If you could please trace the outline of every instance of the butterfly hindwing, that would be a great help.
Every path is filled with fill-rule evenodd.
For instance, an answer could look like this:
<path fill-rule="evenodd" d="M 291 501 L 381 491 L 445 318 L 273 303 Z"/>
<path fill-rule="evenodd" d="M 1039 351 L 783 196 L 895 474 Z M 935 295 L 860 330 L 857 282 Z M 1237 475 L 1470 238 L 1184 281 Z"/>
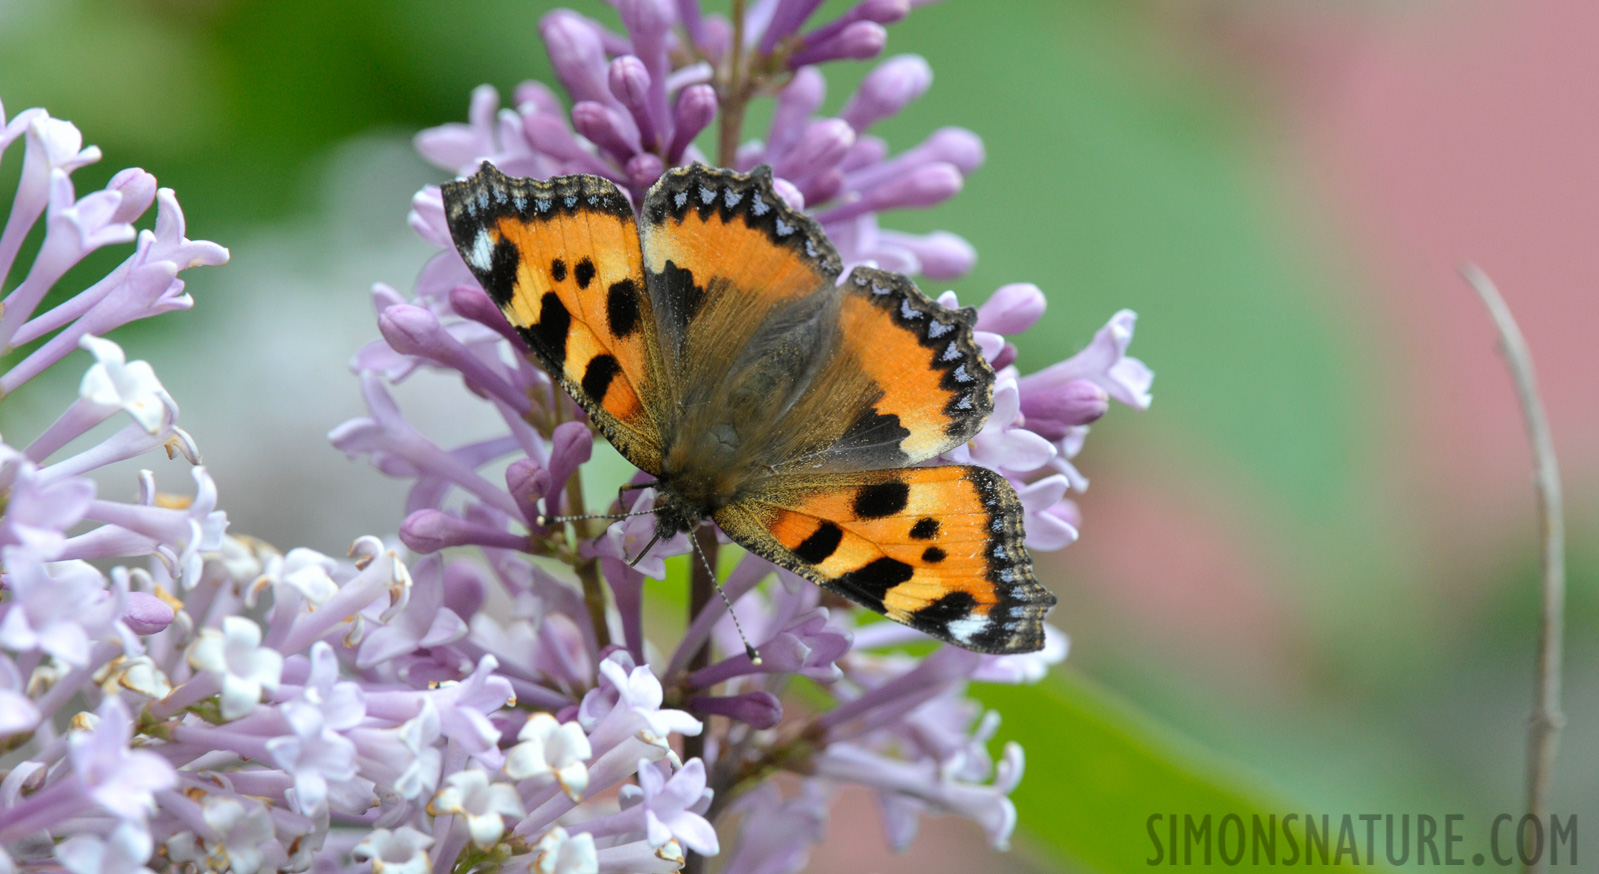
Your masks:
<path fill-rule="evenodd" d="M 636 223 L 629 198 L 607 180 L 592 176 L 563 176 L 546 181 L 508 178 L 486 162 L 474 176 L 442 186 L 448 224 L 458 250 L 485 290 L 551 374 L 555 375 L 617 449 L 638 467 L 654 472 L 659 467 L 659 350 L 652 309 L 646 292 Z"/>
<path fill-rule="evenodd" d="M 1023 542 L 1022 507 L 1007 480 L 990 470 L 974 466 L 943 466 L 773 479 L 765 490 L 719 510 L 714 519 L 735 541 L 770 560 L 893 619 L 969 649 L 998 653 L 1034 651 L 1043 645 L 1042 619 L 1056 600 L 1037 580 Z"/>

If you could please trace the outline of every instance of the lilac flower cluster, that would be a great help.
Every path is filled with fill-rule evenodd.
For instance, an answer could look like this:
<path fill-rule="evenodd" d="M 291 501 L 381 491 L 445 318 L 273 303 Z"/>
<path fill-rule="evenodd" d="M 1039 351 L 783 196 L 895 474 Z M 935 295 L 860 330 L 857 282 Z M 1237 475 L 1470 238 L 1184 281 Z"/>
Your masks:
<path fill-rule="evenodd" d="M 352 361 L 370 412 L 329 435 L 338 448 L 411 485 L 396 543 L 362 536 L 345 560 L 232 534 L 176 405 L 145 361 L 131 361 L 105 334 L 133 320 L 190 306 L 179 272 L 227 261 L 225 248 L 187 239 L 176 198 L 142 170 L 124 170 L 105 189 L 77 198 L 69 176 L 100 157 L 71 124 L 31 109 L 0 125 L 0 150 L 23 141 L 22 179 L 0 237 L 0 283 L 42 218 L 41 247 L 0 310 L 0 346 L 13 364 L 0 373 L 0 401 L 80 348 L 92 357 L 77 398 L 31 442 L 0 442 L 0 873 L 138 874 L 154 869 L 445 874 L 475 870 L 574 874 L 675 871 L 722 852 L 724 872 L 791 872 L 803 867 L 840 785 L 865 785 L 880 798 L 888 841 L 904 848 L 927 811 L 968 817 L 1004 848 L 1017 821 L 1009 795 L 1024 771 L 1020 747 L 989 751 L 1000 719 L 965 696 L 969 682 L 1033 683 L 1066 654 L 1066 638 L 1051 627 L 1041 653 L 996 657 L 930 645 L 917 631 L 873 619 L 754 555 L 723 553 L 712 531 L 695 535 L 726 572 L 721 584 L 760 660 L 751 660 L 723 601 L 694 599 L 685 632 L 671 642 L 646 638 L 645 582 L 690 564 L 688 536 L 658 545 L 636 569 L 628 564 L 654 532 L 651 517 L 546 525 L 545 515 L 592 512 L 594 429 L 537 365 L 454 252 L 436 187 L 417 194 L 410 224 L 439 250 L 408 296 L 380 284 L 373 292 L 381 335 Z M 888 24 L 910 12 L 910 0 L 864 0 L 830 23 L 810 24 L 817 0 L 760 0 L 729 19 L 701 14 L 695 0 L 617 0 L 625 35 L 566 10 L 548 14 L 540 26 L 573 109 L 536 82 L 520 86 L 511 110 L 488 88 L 474 93 L 470 123 L 423 132 L 422 154 L 453 173 L 489 158 L 511 174 L 603 173 L 640 195 L 664 168 L 703 157 L 694 139 L 716 124 L 721 164 L 772 163 L 785 198 L 822 221 L 848 261 L 945 279 L 970 269 L 972 248 L 953 234 L 909 235 L 878 228 L 878 213 L 945 200 L 983 159 L 976 136 L 950 128 L 895 156 L 867 130 L 926 91 L 931 73 L 917 57 L 887 60 L 833 118 L 818 119 L 824 60 L 877 56 Z M 1110 399 L 1147 407 L 1150 371 L 1126 353 L 1134 315 L 1118 313 L 1085 351 L 1035 374 L 1019 375 L 1009 339 L 1039 319 L 1045 298 L 1033 285 L 1006 285 L 979 309 L 979 341 L 999 372 L 995 413 L 982 433 L 951 456 L 1000 469 L 1023 496 L 1030 549 L 1055 550 L 1076 538 L 1077 508 L 1066 495 L 1087 485 L 1070 461 Z M 424 369 L 456 376 L 502 423 L 490 437 L 442 444 L 407 421 L 389 388 Z M 151 469 L 135 473 L 131 498 L 107 501 L 96 484 L 161 450 L 192 465 L 193 496 L 162 493 Z M 95 249 L 134 242 L 125 263 L 75 296 L 58 293 L 66 271 Z M 744 107 L 756 96 L 777 100 L 765 141 L 739 143 Z M 614 512 L 645 512 L 655 496 L 644 488 L 609 503 Z M 153 230 L 133 226 L 156 203 Z"/>
<path fill-rule="evenodd" d="M 569 113 L 549 86 L 525 81 L 514 90 L 514 108 L 501 109 L 497 90 L 485 85 L 473 92 L 468 123 L 443 125 L 418 137 L 421 153 L 440 167 L 465 176 L 487 159 L 509 175 L 544 178 L 562 173 L 588 173 L 612 179 L 639 200 L 666 168 L 698 161 L 747 170 L 763 162 L 772 166 L 783 197 L 818 220 L 849 266 L 860 263 L 930 278 L 953 278 L 969 271 L 976 253 L 966 240 L 947 232 L 919 235 L 879 228 L 877 214 L 895 209 L 931 207 L 954 196 L 985 157 L 979 137 L 954 126 L 935 131 L 920 144 L 890 157 L 888 145 L 869 130 L 922 96 L 931 86 L 932 70 L 925 60 L 911 54 L 888 59 L 867 76 L 836 117 L 817 118 L 827 85 L 816 65 L 832 60 L 877 58 L 886 43 L 886 25 L 903 19 L 919 3 L 912 0 L 864 0 L 833 21 L 811 24 L 820 0 L 758 0 L 734 19 L 701 13 L 697 0 L 616 0 L 625 35 L 576 12 L 559 9 L 546 14 L 539 25 L 556 74 L 573 102 Z M 745 107 L 756 96 L 774 96 L 775 106 L 765 140 L 739 142 Z M 719 146 L 711 159 L 695 141 L 714 124 Z"/>

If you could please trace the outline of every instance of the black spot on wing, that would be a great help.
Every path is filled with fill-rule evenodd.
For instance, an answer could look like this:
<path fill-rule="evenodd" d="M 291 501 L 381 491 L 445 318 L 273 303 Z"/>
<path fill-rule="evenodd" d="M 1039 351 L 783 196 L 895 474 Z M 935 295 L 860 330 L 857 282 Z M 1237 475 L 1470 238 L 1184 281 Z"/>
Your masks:
<path fill-rule="evenodd" d="M 686 333 L 687 327 L 704 303 L 706 292 L 703 286 L 696 284 L 694 275 L 690 270 L 678 267 L 672 260 L 666 260 L 661 273 L 647 275 L 646 280 L 651 289 L 651 299 L 661 304 L 668 335 L 680 338 Z M 663 293 L 656 294 L 657 288 Z"/>
<path fill-rule="evenodd" d="M 502 308 L 508 305 L 514 294 L 517 272 L 520 261 L 520 254 L 515 244 L 508 239 L 501 239 L 492 250 L 489 270 L 478 273 L 478 277 L 485 290 L 496 305 Z"/>
<path fill-rule="evenodd" d="M 892 480 L 887 482 L 869 484 L 860 488 L 855 495 L 852 508 L 856 517 L 863 519 L 877 519 L 894 515 L 904 510 L 908 503 L 909 485 L 901 481 Z"/>
<path fill-rule="evenodd" d="M 843 454 L 855 453 L 864 450 L 876 450 L 885 457 L 879 459 L 884 467 L 902 466 L 906 455 L 900 450 L 901 442 L 910 436 L 910 432 L 902 426 L 896 414 L 881 415 L 874 407 L 863 412 L 850 426 L 840 438 L 833 451 Z"/>
<path fill-rule="evenodd" d="M 591 359 L 587 365 L 581 383 L 582 390 L 596 403 L 601 403 L 612 380 L 621 372 L 621 368 L 614 356 L 607 354 L 600 354 Z"/>
<path fill-rule="evenodd" d="M 554 281 L 559 282 L 564 281 L 567 276 L 567 267 L 564 261 L 560 257 L 552 260 L 550 271 L 551 275 Z"/>
<path fill-rule="evenodd" d="M 538 322 L 524 330 L 524 334 L 532 345 L 546 356 L 557 369 L 565 363 L 567 338 L 570 332 L 571 315 L 556 293 L 552 291 L 542 295 Z"/>
<path fill-rule="evenodd" d="M 914 570 L 910 565 L 892 558 L 882 557 L 837 578 L 830 585 L 842 593 L 879 613 L 885 612 L 883 599 L 888 591 L 896 586 L 909 580 L 914 574 Z"/>
<path fill-rule="evenodd" d="M 839 526 L 831 522 L 824 521 L 815 531 L 794 549 L 794 554 L 802 560 L 811 564 L 819 564 L 831 556 L 842 541 L 843 533 Z"/>
<path fill-rule="evenodd" d="M 923 561 L 931 564 L 935 564 L 941 562 L 947 557 L 947 553 L 941 548 L 935 546 L 931 546 L 924 550 L 922 557 Z"/>
<path fill-rule="evenodd" d="M 610 285 L 607 294 L 607 320 L 610 331 L 616 338 L 626 338 L 637 330 L 641 315 L 640 310 L 639 289 L 633 279 L 624 279 Z"/>
<path fill-rule="evenodd" d="M 909 532 L 911 538 L 919 540 L 930 540 L 938 534 L 941 526 L 937 519 L 930 517 L 923 517 L 916 522 Z"/>
<path fill-rule="evenodd" d="M 944 596 L 911 614 L 911 624 L 915 627 L 934 630 L 940 637 L 948 637 L 948 625 L 953 622 L 968 617 L 978 604 L 972 595 L 964 591 L 954 591 Z"/>
<path fill-rule="evenodd" d="M 593 263 L 590 259 L 586 257 L 579 261 L 574 271 L 574 277 L 580 289 L 587 289 L 595 275 L 595 267 Z"/>

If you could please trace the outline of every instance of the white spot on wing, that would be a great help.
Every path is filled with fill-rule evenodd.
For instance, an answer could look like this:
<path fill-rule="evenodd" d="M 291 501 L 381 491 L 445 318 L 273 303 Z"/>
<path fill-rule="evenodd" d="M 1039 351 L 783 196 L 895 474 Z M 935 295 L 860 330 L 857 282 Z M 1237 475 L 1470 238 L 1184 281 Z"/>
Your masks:
<path fill-rule="evenodd" d="M 982 631 L 990 622 L 986 616 L 969 616 L 951 621 L 947 624 L 946 628 L 950 636 L 963 643 L 968 644 L 972 643 L 978 633 Z"/>
<path fill-rule="evenodd" d="M 743 193 L 735 191 L 731 188 L 724 190 L 723 197 L 726 208 L 731 209 L 737 205 L 743 199 Z"/>
<path fill-rule="evenodd" d="M 807 239 L 805 245 L 806 251 L 808 256 L 813 258 L 819 256 L 812 240 Z"/>
<path fill-rule="evenodd" d="M 874 282 L 872 285 L 872 290 L 875 295 L 888 295 L 891 290 Z"/>
<path fill-rule="evenodd" d="M 567 196 L 564 201 L 567 208 L 573 208 L 576 206 L 578 199 L 576 196 Z"/>
<path fill-rule="evenodd" d="M 952 341 L 941 356 L 944 361 L 951 361 L 960 357 L 961 353 L 956 342 Z"/>
<path fill-rule="evenodd" d="M 715 191 L 708 187 L 702 185 L 699 190 L 700 197 L 703 203 L 708 204 L 712 203 L 715 198 Z"/>
<path fill-rule="evenodd" d="M 927 329 L 928 336 L 932 338 L 936 338 L 941 336 L 953 328 L 953 326 L 940 322 L 934 321 Z"/>
<path fill-rule="evenodd" d="M 781 219 L 776 219 L 776 232 L 779 237 L 784 237 L 790 235 L 795 231 L 795 227 L 786 223 Z"/>
<path fill-rule="evenodd" d="M 686 205 L 688 195 L 686 191 L 679 191 L 674 196 L 674 202 L 677 207 L 681 209 Z"/>
<path fill-rule="evenodd" d="M 909 298 L 902 299 L 900 310 L 902 317 L 907 320 L 915 320 L 919 319 L 924 315 L 921 311 L 914 309 L 911 305 Z"/>
<path fill-rule="evenodd" d="M 751 212 L 758 217 L 762 216 L 770 210 L 770 206 L 762 199 L 757 195 L 752 197 L 752 203 Z"/>
<path fill-rule="evenodd" d="M 470 266 L 479 271 L 486 272 L 490 270 L 492 264 L 493 242 L 488 231 L 480 228 L 473 242 L 472 250 L 467 257 Z"/>
<path fill-rule="evenodd" d="M 956 381 L 963 383 L 970 382 L 974 379 L 967 370 L 966 365 L 962 364 L 952 373 Z"/>
<path fill-rule="evenodd" d="M 518 194 L 513 197 L 513 203 L 516 210 L 520 213 L 526 212 L 527 202 L 525 195 Z"/>
<path fill-rule="evenodd" d="M 548 212 L 551 207 L 551 202 L 549 199 L 541 198 L 536 200 L 536 205 L 539 212 Z"/>

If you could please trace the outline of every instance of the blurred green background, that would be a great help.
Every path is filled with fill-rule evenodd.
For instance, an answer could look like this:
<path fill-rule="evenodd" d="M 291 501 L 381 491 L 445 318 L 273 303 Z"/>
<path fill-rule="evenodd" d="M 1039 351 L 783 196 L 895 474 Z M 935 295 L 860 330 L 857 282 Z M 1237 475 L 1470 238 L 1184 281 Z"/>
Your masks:
<path fill-rule="evenodd" d="M 1556 807 L 1599 829 L 1599 617 L 1594 590 L 1599 389 L 1591 339 L 1599 324 L 1595 255 L 1596 13 L 1565 3 L 1259 3 L 1242 0 L 955 0 L 921 9 L 890 31 L 889 53 L 922 53 L 937 72 L 929 95 L 875 131 L 902 148 L 951 123 L 983 135 L 989 159 L 956 200 L 931 211 L 887 216 L 885 227 L 959 232 L 979 249 L 978 268 L 952 286 L 970 303 L 1007 281 L 1035 281 L 1051 296 L 1048 316 L 1022 342 L 1024 371 L 1073 353 L 1120 307 L 1141 314 L 1132 351 L 1158 372 L 1149 413 L 1116 409 L 1095 428 L 1079 466 L 1095 483 L 1082 498 L 1083 540 L 1043 563 L 1073 655 L 1042 687 L 981 691 L 1028 753 L 1016 853 L 995 862 L 966 824 L 927 827 L 908 858 L 885 853 L 874 815 L 837 815 L 813 870 L 1140 870 L 1152 851 L 1144 826 L 1150 813 L 1466 814 L 1465 856 L 1484 850 L 1492 816 L 1520 810 L 1536 624 L 1536 547 L 1527 451 L 1487 318 L 1452 272 L 1455 260 L 1475 257 L 1501 281 L 1542 365 L 1572 512 L 1566 713 Z M 362 408 L 346 360 L 376 334 L 367 293 L 374 280 L 406 289 L 429 252 L 404 226 L 410 195 L 442 177 L 409 150 L 416 130 L 464 118 L 471 87 L 550 78 L 535 24 L 549 3 L 276 0 L 0 0 L 0 97 L 10 115 L 35 104 L 76 123 L 107 158 L 74 176 L 82 193 L 125 166 L 144 166 L 179 193 L 193 235 L 232 247 L 230 266 L 186 274 L 197 308 L 119 333 L 130 354 L 153 362 L 207 456 L 235 531 L 336 553 L 356 534 L 393 531 L 401 518 L 399 486 L 343 459 L 321 435 Z M 7 426 L 53 410 L 76 376 L 65 373 L 12 399 Z M 422 381 L 408 386 L 410 408 L 459 425 L 458 386 Z M 829 66 L 829 108 L 837 108 L 871 64 Z M 20 160 L 17 148 L 0 167 L 0 195 L 9 198 Z"/>

